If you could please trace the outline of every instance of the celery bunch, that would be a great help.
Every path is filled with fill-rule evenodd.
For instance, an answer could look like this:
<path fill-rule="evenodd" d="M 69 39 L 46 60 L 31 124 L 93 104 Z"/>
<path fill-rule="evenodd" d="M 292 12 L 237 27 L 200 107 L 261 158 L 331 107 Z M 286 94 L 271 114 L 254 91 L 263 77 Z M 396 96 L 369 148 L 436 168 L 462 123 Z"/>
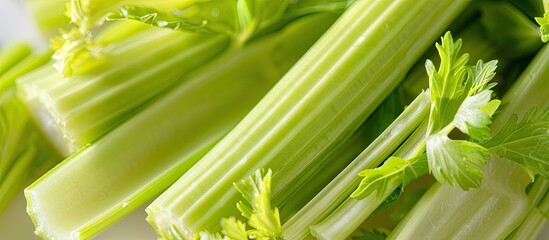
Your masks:
<path fill-rule="evenodd" d="M 45 35 L 58 35 L 51 39 L 52 53 L 34 56 L 26 45 L 11 45 L 0 50 L 0 212 L 24 186 L 28 212 L 38 236 L 44 239 L 90 239 L 148 201 L 147 220 L 161 239 L 531 239 L 537 236 L 547 221 L 549 180 L 549 96 L 546 92 L 549 50 L 543 43 L 547 38 L 547 1 L 359 0 L 160 0 L 77 0 L 44 2 L 29 0 L 25 1 Z M 50 169 L 36 180 L 37 173 Z"/>

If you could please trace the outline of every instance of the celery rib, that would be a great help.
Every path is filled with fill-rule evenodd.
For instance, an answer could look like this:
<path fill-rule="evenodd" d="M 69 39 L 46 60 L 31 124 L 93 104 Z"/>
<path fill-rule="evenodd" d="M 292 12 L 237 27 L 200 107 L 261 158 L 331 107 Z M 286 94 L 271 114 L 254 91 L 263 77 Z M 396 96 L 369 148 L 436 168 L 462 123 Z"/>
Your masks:
<path fill-rule="evenodd" d="M 334 20 L 334 14 L 309 16 L 277 34 L 258 40 L 243 49 L 232 49 L 212 62 L 190 74 L 187 80 L 164 96 L 151 103 L 142 111 L 91 145 L 73 155 L 28 187 L 25 192 L 28 202 L 28 211 L 36 227 L 36 233 L 45 239 L 83 239 L 91 237 L 164 190 L 186 171 L 244 116 Z M 284 56 L 283 63 L 271 56 L 279 54 Z"/>
<path fill-rule="evenodd" d="M 120 123 L 143 105 L 167 89 L 178 84 L 184 75 L 221 53 L 227 46 L 227 39 L 219 36 L 202 36 L 149 28 L 138 33 L 118 43 L 114 43 L 112 56 L 103 63 L 89 70 L 81 75 L 74 75 L 69 78 L 64 78 L 50 66 L 46 66 L 42 72 L 27 76 L 19 81 L 19 96 L 26 101 L 35 119 L 54 142 L 60 153 L 67 155 L 92 142 Z M 181 46 L 190 46 L 194 47 L 181 51 Z M 123 46 L 121 51 L 117 46 Z M 42 75 L 49 74 L 48 78 Z"/>
<path fill-rule="evenodd" d="M 269 168 L 273 170 L 273 202 L 285 202 L 285 186 L 291 185 L 292 179 L 299 179 L 315 160 L 320 159 L 331 151 L 333 145 L 348 138 L 389 92 L 394 89 L 407 70 L 447 24 L 470 2 L 468 1 L 356 1 L 338 21 L 309 52 L 251 112 L 248 116 L 196 165 L 153 203 L 148 208 L 149 220 L 161 237 L 171 238 L 170 229 L 175 229 L 187 238 L 202 230 L 217 231 L 219 219 L 226 216 L 236 215 L 233 208 L 239 195 L 230 185 L 249 175 L 259 168 Z M 293 212 L 297 209 L 280 209 L 283 219 L 286 212 Z M 282 171 L 285 166 L 296 166 L 290 171 Z M 304 186 L 291 186 L 295 189 Z"/>

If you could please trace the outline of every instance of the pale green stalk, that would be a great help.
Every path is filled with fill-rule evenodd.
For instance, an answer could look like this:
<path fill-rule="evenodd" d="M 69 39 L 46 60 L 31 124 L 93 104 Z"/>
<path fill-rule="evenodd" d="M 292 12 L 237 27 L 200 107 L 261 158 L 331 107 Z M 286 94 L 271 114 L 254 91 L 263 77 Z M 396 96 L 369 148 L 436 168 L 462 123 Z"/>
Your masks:
<path fill-rule="evenodd" d="M 538 176 L 534 182 L 530 185 L 528 192 L 529 203 L 530 209 L 528 214 L 524 220 L 506 239 L 510 240 L 531 239 L 536 239 L 547 222 L 547 216 L 548 205 L 547 191 L 549 188 L 549 181 Z"/>
<path fill-rule="evenodd" d="M 486 175 L 480 189 L 474 189 L 467 191 L 455 189 L 448 185 L 437 185 L 426 194 L 392 233 L 391 239 L 439 237 L 443 238 L 468 239 L 474 238 L 487 239 L 495 239 L 504 238 L 519 225 L 529 212 L 529 200 L 526 194 L 526 189 L 529 179 L 523 169 L 514 163 L 501 161 L 493 158 L 485 169 Z M 503 110 L 497 115 L 492 126 L 494 130 L 502 127 L 513 113 L 521 115 L 532 106 L 537 105 L 543 109 L 549 105 L 549 97 L 545 92 L 549 71 L 547 64 L 549 60 L 549 49 L 546 45 L 538 54 L 514 85 L 505 95 L 502 102 Z"/>
<path fill-rule="evenodd" d="M 373 141 L 398 117 L 404 107 L 402 102 L 400 89 L 391 94 L 361 126 L 349 139 L 339 144 L 332 153 L 326 156 L 326 160 L 318 161 L 322 163 L 314 166 L 315 178 L 305 180 L 300 184 L 308 187 L 300 189 L 292 194 L 286 201 L 278 204 L 278 208 L 298 210 L 307 203 L 304 196 L 313 196 L 319 192 L 335 177 L 342 171 Z M 285 234 L 290 231 L 285 226 Z M 395 136 L 396 131 L 388 135 Z M 286 240 L 292 238 L 285 235 Z M 289 220 L 284 219 L 287 224 Z M 297 201 L 302 199 L 304 202 Z M 320 214 L 317 210 L 315 213 Z M 288 213 L 292 215 L 295 213 Z"/>
<path fill-rule="evenodd" d="M 149 220 L 162 238 L 172 238 L 175 230 L 187 238 L 203 230 L 214 232 L 219 229 L 219 220 L 223 217 L 237 215 L 233 207 L 238 198 L 238 193 L 231 187 L 232 183 L 242 179 L 260 168 L 269 168 L 274 171 L 272 193 L 273 205 L 290 200 L 288 194 L 305 187 L 295 183 L 305 178 L 315 179 L 309 170 L 333 150 L 333 146 L 348 138 L 387 95 L 396 87 L 407 71 L 435 38 L 469 2 L 465 1 L 372 1 L 364 0 L 355 2 L 323 37 L 249 114 L 246 118 L 184 176 L 148 207 Z M 297 209 L 279 209 L 283 219 Z"/>
<path fill-rule="evenodd" d="M 515 217 L 521 215 L 528 205 L 528 201 L 523 191 L 528 183 L 528 176 L 522 171 L 518 165 L 510 161 L 498 159 L 490 159 L 485 169 L 485 175 L 480 188 L 471 189 L 464 191 L 460 188 L 447 185 L 436 184 L 428 190 L 407 216 L 399 224 L 388 239 L 414 239 L 418 237 L 429 239 L 502 239 L 519 223 Z"/>
<path fill-rule="evenodd" d="M 183 83 L 173 89 L 164 96 L 150 103 L 143 110 L 91 145 L 73 155 L 28 187 L 25 192 L 28 203 L 28 211 L 36 227 L 36 233 L 44 239 L 88 239 L 163 191 L 185 172 L 240 120 L 311 45 L 335 19 L 335 14 L 309 16 L 291 25 L 279 33 L 260 39 L 241 49 L 233 49 L 191 73 Z"/>
<path fill-rule="evenodd" d="M 67 156 L 85 145 L 94 141 L 130 116 L 145 104 L 153 99 L 167 89 L 169 89 L 183 81 L 185 74 L 202 65 L 225 50 L 228 44 L 228 39 L 221 36 L 204 36 L 196 34 L 175 32 L 148 27 L 144 29 L 134 28 L 130 22 L 122 25 L 134 29 L 124 34 L 126 38 L 108 45 L 104 48 L 111 49 L 109 55 L 97 63 L 80 67 L 81 73 L 64 78 L 50 64 L 19 81 L 19 95 L 24 101 L 35 119 L 44 132 L 54 144 L 62 155 Z M 112 41 L 119 39 L 110 37 Z"/>

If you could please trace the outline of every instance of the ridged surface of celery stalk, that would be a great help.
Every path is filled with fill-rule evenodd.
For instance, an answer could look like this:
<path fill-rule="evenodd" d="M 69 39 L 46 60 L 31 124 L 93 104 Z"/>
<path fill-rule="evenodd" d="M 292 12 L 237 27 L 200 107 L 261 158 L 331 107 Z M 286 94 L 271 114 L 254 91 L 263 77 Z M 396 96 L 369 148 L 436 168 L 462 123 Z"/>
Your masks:
<path fill-rule="evenodd" d="M 47 239 L 85 239 L 91 237 L 164 190 L 188 169 L 243 117 L 335 19 L 333 14 L 310 16 L 291 25 L 279 33 L 259 39 L 243 49 L 234 49 L 214 61 L 192 73 L 184 83 L 150 105 L 123 124 L 91 145 L 73 155 L 28 187 L 25 192 L 28 203 L 28 211 L 36 227 L 36 234 Z"/>
<path fill-rule="evenodd" d="M 148 27 L 119 42 L 107 46 L 113 50 L 95 66 L 90 66 L 87 72 L 65 78 L 49 65 L 31 75 L 27 76 L 19 82 L 19 95 L 24 100 L 43 130 L 63 155 L 68 155 L 97 139 L 134 113 L 143 105 L 167 89 L 179 84 L 185 74 L 202 65 L 222 52 L 229 45 L 226 37 L 175 32 Z"/>
<path fill-rule="evenodd" d="M 272 197 L 274 206 L 287 200 L 289 194 L 304 186 L 293 184 L 303 178 L 315 178 L 308 171 L 317 160 L 330 153 L 336 143 L 348 138 L 387 95 L 395 88 L 406 72 L 449 23 L 470 1 L 372 1 L 364 0 L 355 2 L 334 25 L 255 108 L 248 114 L 246 118 L 197 164 L 174 185 L 148 207 L 149 220 L 161 237 L 170 239 L 179 233 L 188 239 L 201 230 L 217 231 L 221 217 L 238 215 L 234 207 L 240 195 L 232 188 L 232 184 L 250 175 L 259 168 L 271 168 L 274 174 L 273 179 Z M 280 209 L 283 220 L 287 213 L 297 209 Z"/>

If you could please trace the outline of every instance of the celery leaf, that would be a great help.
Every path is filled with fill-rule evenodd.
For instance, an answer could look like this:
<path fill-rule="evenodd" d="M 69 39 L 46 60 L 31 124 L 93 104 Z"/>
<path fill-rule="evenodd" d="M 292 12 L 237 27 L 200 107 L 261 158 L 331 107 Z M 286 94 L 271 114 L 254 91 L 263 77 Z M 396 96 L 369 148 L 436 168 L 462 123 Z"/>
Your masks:
<path fill-rule="evenodd" d="M 479 187 L 484 174 L 478 167 L 486 163 L 486 156 L 487 152 L 485 148 L 475 143 L 463 140 L 453 140 L 442 134 L 436 134 L 427 138 L 427 156 L 430 164 L 429 168 L 435 178 L 442 183 L 448 183 L 453 186 L 457 185 L 466 190 L 472 187 Z"/>
<path fill-rule="evenodd" d="M 240 183 L 236 183 L 234 184 L 236 188 L 242 195 L 248 204 L 241 201 L 237 203 L 237 207 L 243 216 L 248 219 L 248 224 L 254 229 L 248 230 L 248 235 L 253 239 L 277 239 L 281 237 L 283 232 L 280 219 L 278 208 L 271 209 L 270 199 L 271 185 L 271 177 L 272 173 L 270 169 L 267 172 L 263 177 L 263 170 L 259 169 L 255 174 L 245 179 Z"/>
<path fill-rule="evenodd" d="M 229 217 L 231 218 L 223 218 L 221 222 L 222 231 L 225 236 L 229 239 L 236 240 L 246 240 L 248 239 L 246 227 L 246 224 L 238 220 L 234 217 Z"/>
<path fill-rule="evenodd" d="M 540 25 L 540 28 L 541 38 L 543 42 L 549 42 L 549 11 L 546 11 L 543 17 L 537 17 L 535 18 L 536 22 Z"/>
<path fill-rule="evenodd" d="M 391 157 L 385 161 L 383 165 L 374 169 L 367 169 L 360 172 L 359 176 L 364 177 L 359 186 L 351 195 L 352 198 L 361 199 L 365 198 L 375 192 L 378 199 L 382 199 L 386 192 L 388 187 L 397 184 L 402 185 L 402 189 L 410 182 L 428 173 L 427 161 L 426 156 L 423 154 L 407 160 L 397 157 Z"/>
<path fill-rule="evenodd" d="M 447 32 L 442 39 L 441 44 L 436 44 L 441 60 L 438 72 L 430 61 L 426 63 L 429 79 L 431 95 L 431 111 L 429 120 L 428 137 L 426 141 L 426 149 L 429 168 L 436 179 L 442 183 L 448 183 L 454 186 L 458 185 L 465 189 L 479 186 L 484 173 L 478 168 L 486 163 L 486 149 L 475 143 L 467 141 L 450 139 L 446 136 L 456 127 L 472 139 L 478 142 L 483 142 L 491 138 L 490 131 L 491 117 L 500 104 L 500 100 L 491 100 L 492 94 L 491 88 L 496 85 L 489 83 L 495 75 L 497 61 L 491 61 L 485 64 L 481 59 L 475 66 L 469 67 L 465 65 L 467 60 L 467 54 L 458 57 L 458 53 L 461 46 L 461 40 L 453 41 L 451 34 Z"/>
<path fill-rule="evenodd" d="M 522 121 L 518 122 L 518 117 L 515 113 L 503 127 L 488 141 L 484 145 L 489 151 L 491 155 L 505 158 L 516 162 L 523 166 L 528 173 L 533 178 L 535 174 L 539 174 L 546 178 L 549 178 L 549 109 L 539 111 L 535 106 L 524 114 Z"/>
<path fill-rule="evenodd" d="M 494 106 L 495 105 L 499 106 L 499 100 L 492 100 L 492 104 L 489 105 L 492 93 L 492 90 L 484 90 L 481 92 L 473 96 L 466 98 L 458 110 L 453 121 L 454 125 L 464 133 L 473 139 L 479 141 L 487 141 L 490 137 L 490 130 L 489 126 L 491 123 L 491 115 L 493 114 Z M 484 110 L 484 106 L 489 106 L 489 110 Z"/>
<path fill-rule="evenodd" d="M 451 123 L 462 102 L 466 96 L 466 91 L 464 83 L 467 75 L 467 68 L 465 64 L 468 60 L 468 54 L 458 56 L 461 45 L 461 38 L 454 42 L 451 34 L 448 31 L 442 38 L 441 44 L 437 43 L 435 44 L 441 58 L 440 66 L 438 71 L 430 60 L 426 61 L 426 68 L 429 78 L 429 82 L 431 97 L 431 110 L 429 124 L 429 135 L 439 131 L 446 126 Z"/>

